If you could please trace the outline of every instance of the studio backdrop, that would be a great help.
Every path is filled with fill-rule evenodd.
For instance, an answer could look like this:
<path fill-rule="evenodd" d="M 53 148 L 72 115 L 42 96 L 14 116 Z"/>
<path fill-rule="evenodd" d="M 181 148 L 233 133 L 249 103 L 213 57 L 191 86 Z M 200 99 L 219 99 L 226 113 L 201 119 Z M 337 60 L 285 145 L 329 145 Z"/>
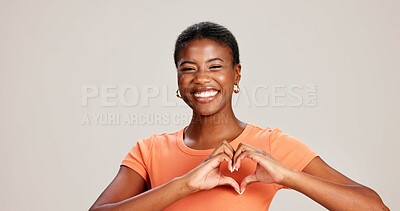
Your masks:
<path fill-rule="evenodd" d="M 236 37 L 239 44 L 242 68 L 241 92 L 233 98 L 233 107 L 239 119 L 263 127 L 280 128 L 285 132 L 301 140 L 314 150 L 329 164 L 351 178 L 376 190 L 392 210 L 400 210 L 398 199 L 400 184 L 399 151 L 400 101 L 399 97 L 400 61 L 400 2 L 395 0 L 373 1 L 210 1 L 103 1 L 1 0 L 0 5 L 0 116 L 0 203 L 3 210 L 87 210 L 116 174 L 125 155 L 137 141 L 155 133 L 174 132 L 188 124 L 192 111 L 174 94 L 177 88 L 176 71 L 173 60 L 174 43 L 179 33 L 191 24 L 201 21 L 212 21 L 228 27 Z M 281 190 L 272 201 L 271 210 L 325 210 L 321 206 L 296 191 Z"/>

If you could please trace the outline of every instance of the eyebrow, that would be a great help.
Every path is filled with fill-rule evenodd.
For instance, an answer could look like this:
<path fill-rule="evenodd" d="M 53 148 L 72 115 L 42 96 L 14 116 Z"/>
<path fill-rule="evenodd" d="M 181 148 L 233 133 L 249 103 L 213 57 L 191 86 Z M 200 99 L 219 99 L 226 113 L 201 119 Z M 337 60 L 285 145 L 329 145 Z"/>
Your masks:
<path fill-rule="evenodd" d="M 185 64 L 197 64 L 195 62 L 191 61 L 184 61 L 178 65 L 181 66 Z M 206 61 L 208 63 L 213 61 L 217 61 L 218 60 L 223 62 L 225 61 L 220 58 L 213 58 Z"/>
<path fill-rule="evenodd" d="M 213 58 L 211 59 L 210 59 L 206 61 L 207 63 L 210 62 L 218 60 L 224 62 L 222 59 L 218 58 Z"/>

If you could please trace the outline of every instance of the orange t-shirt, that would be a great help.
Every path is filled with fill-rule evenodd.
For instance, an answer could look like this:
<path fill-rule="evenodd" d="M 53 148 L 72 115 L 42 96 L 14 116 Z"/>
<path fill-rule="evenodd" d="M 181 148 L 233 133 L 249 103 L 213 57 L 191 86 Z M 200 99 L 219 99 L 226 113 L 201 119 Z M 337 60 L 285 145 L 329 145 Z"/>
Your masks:
<path fill-rule="evenodd" d="M 183 128 L 175 133 L 154 135 L 149 138 L 138 141 L 122 162 L 122 165 L 129 167 L 141 175 L 146 181 L 149 187 L 153 188 L 166 183 L 176 177 L 181 176 L 193 169 L 208 157 L 213 151 L 213 149 L 205 150 L 195 150 L 186 146 L 183 140 Z M 220 186 L 209 190 L 197 192 L 177 201 L 164 210 L 268 210 L 273 197 L 278 190 L 285 187 L 277 184 L 266 184 L 259 182 L 248 185 L 244 193 L 240 196 L 231 186 Z M 234 140 L 230 143 L 234 149 L 242 142 L 261 149 L 268 153 L 275 159 L 285 166 L 301 171 L 317 154 L 296 138 L 283 133 L 279 128 L 272 129 L 268 128 L 263 129 L 248 123 L 243 132 Z M 222 173 L 235 179 L 239 183 L 248 175 L 254 173 L 256 164 L 249 159 L 244 159 L 239 170 L 232 173 L 229 171 L 225 162 L 221 164 L 221 169 Z"/>

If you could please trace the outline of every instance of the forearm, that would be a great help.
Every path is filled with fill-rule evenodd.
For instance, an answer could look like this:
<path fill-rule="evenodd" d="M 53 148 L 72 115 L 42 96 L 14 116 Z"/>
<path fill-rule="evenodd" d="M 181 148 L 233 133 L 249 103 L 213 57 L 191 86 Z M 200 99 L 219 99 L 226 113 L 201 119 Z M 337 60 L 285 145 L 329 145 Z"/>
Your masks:
<path fill-rule="evenodd" d="M 362 185 L 347 185 L 335 183 L 326 180 L 301 172 L 288 170 L 289 172 L 283 181 L 283 185 L 298 191 L 306 195 L 323 206 L 330 210 L 389 210 L 383 203 L 379 196 L 372 190 Z"/>
<path fill-rule="evenodd" d="M 91 211 L 103 211 L 107 210 L 118 211 L 123 211 L 127 210 L 131 211 L 136 210 L 161 210 L 165 208 L 176 201 L 194 192 L 186 187 L 182 179 L 177 178 L 163 185 L 140 194 L 135 196 L 119 202 L 102 205 L 91 209 Z"/>

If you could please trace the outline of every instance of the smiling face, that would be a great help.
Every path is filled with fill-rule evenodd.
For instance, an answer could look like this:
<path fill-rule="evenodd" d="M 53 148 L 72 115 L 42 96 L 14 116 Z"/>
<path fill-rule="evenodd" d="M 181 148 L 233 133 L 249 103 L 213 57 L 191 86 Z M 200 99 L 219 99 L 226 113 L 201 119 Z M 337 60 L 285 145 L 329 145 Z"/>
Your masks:
<path fill-rule="evenodd" d="M 206 116 L 212 115 L 221 112 L 232 111 L 231 102 L 234 84 L 239 83 L 241 67 L 240 64 L 233 64 L 233 59 L 229 48 L 209 39 L 197 39 L 189 42 L 179 53 L 177 64 L 178 72 L 178 84 L 183 100 L 192 108 L 194 113 L 199 115 Z"/>

